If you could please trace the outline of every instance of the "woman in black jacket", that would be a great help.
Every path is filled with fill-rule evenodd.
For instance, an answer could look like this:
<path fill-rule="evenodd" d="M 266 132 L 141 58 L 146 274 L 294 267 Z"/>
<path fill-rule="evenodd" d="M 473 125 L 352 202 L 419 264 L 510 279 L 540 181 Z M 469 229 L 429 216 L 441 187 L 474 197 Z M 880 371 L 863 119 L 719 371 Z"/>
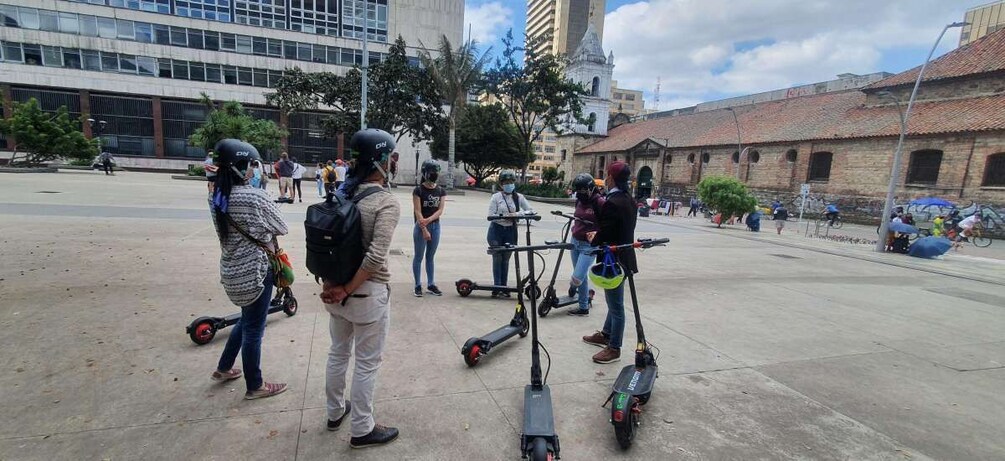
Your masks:
<path fill-rule="evenodd" d="M 616 160 L 608 166 L 605 182 L 608 192 L 599 217 L 599 231 L 587 235 L 593 246 L 629 244 L 635 241 L 634 233 L 637 219 L 636 205 L 628 190 L 628 185 L 631 174 L 630 165 Z M 608 313 L 602 330 L 582 338 L 584 342 L 604 348 L 592 357 L 595 363 L 610 363 L 619 360 L 625 325 L 624 292 L 624 283 L 617 288 L 605 291 Z M 630 248 L 619 252 L 616 256 L 623 269 L 637 273 L 637 265 L 634 250 Z"/>

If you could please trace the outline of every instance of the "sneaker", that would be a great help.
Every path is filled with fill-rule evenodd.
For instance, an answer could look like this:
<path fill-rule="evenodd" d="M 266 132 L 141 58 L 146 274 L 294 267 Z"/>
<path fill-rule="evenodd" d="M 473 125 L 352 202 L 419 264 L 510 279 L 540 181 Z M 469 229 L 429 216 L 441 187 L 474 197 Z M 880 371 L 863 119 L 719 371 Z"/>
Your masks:
<path fill-rule="evenodd" d="M 577 308 L 572 310 L 568 311 L 567 315 L 578 316 L 587 316 L 589 315 L 589 311 L 590 310 L 586 309 Z"/>
<path fill-rule="evenodd" d="M 350 414 L 351 408 L 351 403 L 348 401 L 346 401 L 346 405 L 343 414 L 336 420 L 327 419 L 327 431 L 333 431 L 337 430 L 340 426 L 343 420 Z"/>
<path fill-rule="evenodd" d="M 365 436 L 359 437 L 352 437 L 350 440 L 350 446 L 355 449 L 384 445 L 393 441 L 398 437 L 399 432 L 396 428 L 383 426 L 379 425 L 375 425 L 372 431 Z"/>
<path fill-rule="evenodd" d="M 600 331 L 596 331 L 596 332 L 590 335 L 582 337 L 583 342 L 603 348 L 607 347 L 609 342 L 609 338 Z"/>
<path fill-rule="evenodd" d="M 604 364 L 611 363 L 620 360 L 620 350 L 609 347 L 605 347 L 603 349 L 592 357 L 592 359 L 595 363 Z"/>
<path fill-rule="evenodd" d="M 251 400 L 271 397 L 283 393 L 288 389 L 288 385 L 285 383 L 273 383 L 263 382 L 262 387 L 256 390 L 246 392 L 244 399 Z"/>
<path fill-rule="evenodd" d="M 500 292 L 500 297 L 503 298 L 511 298 L 511 294 L 508 292 Z"/>
<path fill-rule="evenodd" d="M 217 370 L 212 373 L 211 378 L 213 381 L 222 382 L 233 380 L 242 377 L 242 370 L 235 368 L 231 369 L 226 371 L 221 371 Z"/>
<path fill-rule="evenodd" d="M 571 298 L 575 298 L 577 295 L 578 291 L 578 287 L 576 287 L 570 284 L 570 286 L 568 290 L 568 297 Z"/>
<path fill-rule="evenodd" d="M 440 291 L 436 285 L 430 285 L 427 287 L 427 291 L 431 294 L 435 295 L 436 296 L 442 296 L 442 292 Z"/>
<path fill-rule="evenodd" d="M 423 293 L 422 289 L 420 285 L 416 285 L 414 289 L 414 293 L 413 291 L 415 297 L 423 297 Z"/>

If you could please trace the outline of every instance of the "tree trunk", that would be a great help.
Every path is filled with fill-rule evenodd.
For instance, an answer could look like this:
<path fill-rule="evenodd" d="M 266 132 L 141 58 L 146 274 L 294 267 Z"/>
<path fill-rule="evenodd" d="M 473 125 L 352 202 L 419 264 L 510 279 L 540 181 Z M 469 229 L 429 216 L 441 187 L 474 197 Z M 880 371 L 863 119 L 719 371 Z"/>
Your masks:
<path fill-rule="evenodd" d="M 451 110 L 450 119 L 448 151 L 447 183 L 447 189 L 451 191 L 454 187 L 453 173 L 455 161 L 455 153 L 456 145 L 455 134 L 456 126 L 454 112 L 455 111 Z"/>

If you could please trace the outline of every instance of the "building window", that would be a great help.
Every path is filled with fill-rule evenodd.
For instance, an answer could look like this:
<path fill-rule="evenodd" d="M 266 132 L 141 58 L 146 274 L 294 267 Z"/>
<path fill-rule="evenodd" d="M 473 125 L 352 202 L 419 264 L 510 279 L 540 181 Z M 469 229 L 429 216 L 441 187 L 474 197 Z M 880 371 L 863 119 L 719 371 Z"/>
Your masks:
<path fill-rule="evenodd" d="M 983 180 L 981 185 L 989 187 L 1005 187 L 1005 153 L 996 153 L 987 157 Z"/>
<path fill-rule="evenodd" d="M 810 181 L 828 181 L 830 177 L 833 153 L 828 152 L 817 152 L 811 154 L 810 159 L 808 179 Z"/>
<path fill-rule="evenodd" d="M 596 113 L 589 113 L 587 130 L 590 132 L 594 132 L 597 118 Z"/>
<path fill-rule="evenodd" d="M 635 94 L 634 94 L 629 93 L 625 95 L 625 99 L 629 101 L 634 101 L 635 99 Z"/>
<path fill-rule="evenodd" d="M 591 96 L 599 96 L 600 86 L 600 80 L 598 76 L 594 76 L 592 80 L 591 91 Z"/>
<path fill-rule="evenodd" d="M 613 94 L 615 100 L 619 100 L 623 99 L 623 94 L 618 92 L 615 92 L 614 95 Z"/>
<path fill-rule="evenodd" d="M 690 164 L 694 164 L 695 162 L 695 154 L 693 153 L 687 155 L 687 162 Z"/>
<path fill-rule="evenodd" d="M 366 1 L 362 0 L 344 0 L 342 14 L 342 37 L 362 39 L 365 26 L 368 39 L 383 42 L 387 42 L 387 0 Z"/>
<path fill-rule="evenodd" d="M 118 154 L 150 156 L 155 155 L 152 101 L 144 98 L 132 98 L 112 96 L 91 95 L 90 99 L 91 119 L 107 121 L 107 126 L 102 136 L 105 148 L 111 152 Z"/>
<path fill-rule="evenodd" d="M 205 150 L 201 148 L 187 145 L 187 139 L 194 131 L 206 121 L 208 110 L 204 104 L 173 101 L 163 101 L 162 106 L 165 156 L 176 157 L 201 158 L 205 156 Z"/>
<path fill-rule="evenodd" d="M 736 164 L 740 163 L 739 162 L 740 153 L 736 151 L 735 150 L 731 157 L 732 163 Z"/>
<path fill-rule="evenodd" d="M 755 150 L 751 150 L 748 155 L 748 159 L 750 163 L 758 163 L 760 159 L 760 156 L 759 151 Z"/>
<path fill-rule="evenodd" d="M 710 153 L 706 152 L 705 152 L 701 154 L 701 160 L 703 164 L 707 164 L 710 163 Z"/>
<path fill-rule="evenodd" d="M 785 154 L 785 160 L 789 163 L 795 163 L 797 159 L 797 151 L 794 149 L 789 149 Z"/>
<path fill-rule="evenodd" d="M 906 182 L 909 184 L 926 184 L 933 185 L 937 183 L 943 152 L 940 150 L 927 149 L 912 152 L 910 158 Z"/>

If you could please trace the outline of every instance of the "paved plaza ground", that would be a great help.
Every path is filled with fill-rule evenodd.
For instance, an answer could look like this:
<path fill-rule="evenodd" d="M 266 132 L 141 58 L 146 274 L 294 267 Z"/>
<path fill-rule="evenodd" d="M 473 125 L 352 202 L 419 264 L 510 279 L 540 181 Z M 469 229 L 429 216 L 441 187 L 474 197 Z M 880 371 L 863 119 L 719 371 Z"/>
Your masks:
<path fill-rule="evenodd" d="M 529 380 L 529 339 L 508 341 L 471 370 L 458 352 L 467 337 L 483 334 L 507 322 L 515 304 L 477 294 L 461 299 L 452 288 L 456 278 L 492 279 L 485 241 L 487 194 L 475 192 L 449 197 L 437 263 L 437 280 L 444 297 L 411 297 L 411 220 L 406 211 L 393 241 L 391 330 L 377 391 L 377 422 L 401 428 L 401 439 L 386 447 L 351 452 L 347 427 L 335 433 L 324 430 L 324 368 L 330 339 L 316 284 L 303 267 L 303 204 L 281 205 L 292 232 L 283 242 L 298 269 L 299 314 L 270 316 L 263 348 L 264 377 L 290 383 L 290 391 L 273 399 L 243 401 L 244 383 L 215 384 L 209 379 L 229 332 L 224 329 L 210 345 L 194 346 L 183 329 L 196 316 L 235 313 L 218 282 L 219 249 L 205 204 L 205 183 L 173 180 L 167 175 L 124 172 L 111 178 L 85 171 L 0 176 L 0 412 L 0 459 L 262 459 L 352 459 L 369 460 L 518 459 L 523 387 Z M 642 252 L 637 280 L 648 340 L 660 348 L 660 376 L 635 443 L 628 452 L 618 448 L 603 402 L 618 371 L 627 361 L 601 366 L 589 361 L 596 349 L 579 340 L 601 326 L 607 307 L 598 299 L 589 318 L 569 317 L 560 309 L 540 321 L 541 338 L 553 357 L 550 379 L 563 460 L 666 459 L 984 460 L 1005 459 L 1005 262 L 997 254 L 970 247 L 935 261 L 872 253 L 869 247 L 802 237 L 793 224 L 785 235 L 716 228 L 700 219 L 655 217 L 639 220 L 638 237 L 670 237 L 671 245 Z M 535 243 L 558 237 L 560 224 L 549 215 L 532 230 Z M 409 187 L 396 189 L 404 210 L 410 209 Z M 634 323 L 629 319 L 625 344 L 634 343 Z M 534 207 L 545 213 L 559 207 L 537 203 Z M 567 261 L 561 270 L 562 287 L 570 272 Z M 550 270 L 556 254 L 546 255 Z"/>

